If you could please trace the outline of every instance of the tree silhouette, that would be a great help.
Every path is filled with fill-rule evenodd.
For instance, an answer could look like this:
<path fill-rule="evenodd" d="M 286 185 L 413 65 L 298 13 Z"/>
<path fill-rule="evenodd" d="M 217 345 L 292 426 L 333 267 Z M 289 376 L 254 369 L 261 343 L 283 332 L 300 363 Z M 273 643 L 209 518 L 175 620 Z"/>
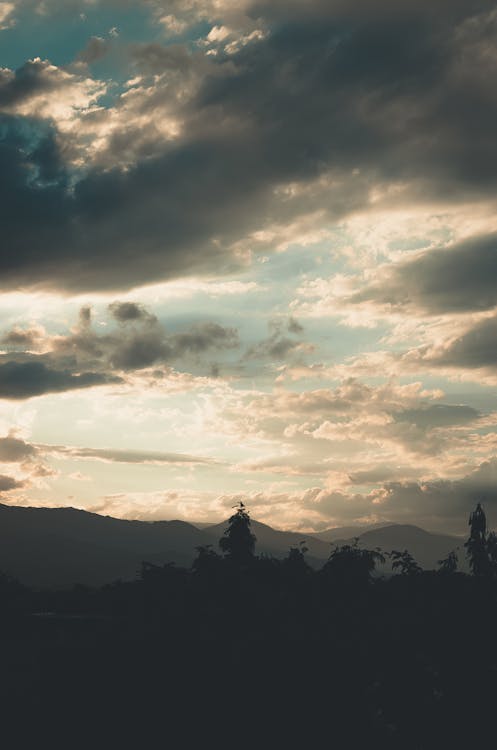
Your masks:
<path fill-rule="evenodd" d="M 471 538 L 484 542 L 486 539 L 486 528 L 487 530 L 486 516 L 480 502 L 478 502 L 475 510 L 470 515 L 468 523 L 470 527 L 470 534 Z"/>
<path fill-rule="evenodd" d="M 485 513 L 479 501 L 476 508 L 470 515 L 468 523 L 470 527 L 470 536 L 464 544 L 469 561 L 470 568 L 473 575 L 480 576 L 489 576 L 492 572 L 492 565 L 487 544 L 486 530 L 487 526 Z M 492 555 L 494 547 L 493 540 L 494 535 L 492 535 L 491 543 Z"/>
<path fill-rule="evenodd" d="M 298 546 L 294 546 L 290 547 L 288 554 L 283 561 L 283 571 L 293 580 L 303 580 L 313 571 L 305 559 L 305 555 L 308 551 L 305 541 L 301 541 Z"/>
<path fill-rule="evenodd" d="M 202 545 L 195 547 L 198 553 L 192 564 L 192 570 L 195 574 L 203 576 L 212 576 L 218 573 L 223 562 L 222 559 L 214 549 L 212 549 L 212 545 L 208 544 L 206 545 Z"/>
<path fill-rule="evenodd" d="M 458 557 L 456 551 L 452 549 L 445 558 L 438 560 L 439 567 L 438 572 L 444 574 L 451 574 L 456 572 L 458 564 Z"/>
<path fill-rule="evenodd" d="M 486 544 L 489 565 L 493 576 L 497 578 L 497 534 L 494 532 L 490 532 L 487 537 Z"/>
<path fill-rule="evenodd" d="M 373 550 L 361 549 L 358 545 L 357 537 L 351 545 L 343 545 L 332 550 L 328 560 L 322 568 L 322 572 L 340 585 L 363 586 L 367 584 L 371 581 L 372 575 L 377 563 L 386 561 L 379 549 Z"/>
<path fill-rule="evenodd" d="M 388 554 L 392 561 L 392 570 L 399 570 L 400 574 L 410 576 L 418 574 L 422 572 L 422 569 L 410 553 L 406 550 L 402 551 L 393 550 Z"/>
<path fill-rule="evenodd" d="M 251 529 L 251 521 L 249 513 L 246 509 L 244 504 L 240 501 L 235 513 L 228 519 L 228 526 L 218 544 L 226 558 L 239 565 L 244 565 L 253 561 L 255 548 L 256 538 Z"/>

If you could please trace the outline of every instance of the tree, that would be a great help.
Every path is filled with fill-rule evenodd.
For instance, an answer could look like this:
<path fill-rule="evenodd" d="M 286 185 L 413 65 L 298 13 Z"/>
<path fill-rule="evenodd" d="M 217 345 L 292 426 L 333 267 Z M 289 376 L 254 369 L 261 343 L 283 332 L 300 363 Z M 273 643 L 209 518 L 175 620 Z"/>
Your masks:
<path fill-rule="evenodd" d="M 439 567 L 438 572 L 442 574 L 452 574 L 456 572 L 458 564 L 458 557 L 456 551 L 452 549 L 445 558 L 438 560 Z"/>
<path fill-rule="evenodd" d="M 192 570 L 196 575 L 211 577 L 218 574 L 223 564 L 223 560 L 212 547 L 212 545 L 209 544 L 205 545 L 196 546 L 197 553 L 198 553 L 192 564 Z"/>
<path fill-rule="evenodd" d="M 475 510 L 470 515 L 468 523 L 470 527 L 470 535 L 464 545 L 466 548 L 466 553 L 469 559 L 469 563 L 472 574 L 476 576 L 489 576 L 492 572 L 492 562 L 489 556 L 489 551 L 486 533 L 487 526 L 485 513 L 479 501 Z M 494 535 L 491 535 L 490 542 L 490 551 L 493 551 L 493 539 Z"/>
<path fill-rule="evenodd" d="M 298 546 L 294 546 L 290 547 L 287 557 L 282 561 L 283 569 L 287 575 L 289 575 L 291 579 L 303 580 L 313 571 L 305 559 L 305 555 L 308 551 L 305 541 L 301 541 Z"/>
<path fill-rule="evenodd" d="M 383 563 L 385 560 L 384 556 L 379 549 L 373 550 L 361 549 L 358 545 L 358 539 L 357 537 L 351 545 L 344 545 L 336 548 L 331 551 L 329 558 L 322 568 L 322 572 L 332 580 L 342 586 L 350 586 L 353 588 L 367 585 L 370 582 L 377 563 Z"/>
<path fill-rule="evenodd" d="M 487 552 L 490 566 L 492 570 L 494 576 L 497 576 L 497 534 L 494 532 L 490 532 L 487 537 L 486 544 Z"/>
<path fill-rule="evenodd" d="M 399 570 L 400 574 L 410 576 L 418 574 L 422 572 L 422 569 L 410 553 L 406 550 L 402 551 L 393 550 L 389 553 L 389 557 L 393 560 L 392 565 L 392 570 Z"/>
<path fill-rule="evenodd" d="M 236 508 L 236 512 L 228 519 L 228 526 L 219 542 L 219 545 L 225 557 L 238 565 L 245 565 L 253 561 L 254 557 L 256 538 L 251 529 L 251 521 L 249 513 L 246 509 L 244 504 L 241 501 Z"/>

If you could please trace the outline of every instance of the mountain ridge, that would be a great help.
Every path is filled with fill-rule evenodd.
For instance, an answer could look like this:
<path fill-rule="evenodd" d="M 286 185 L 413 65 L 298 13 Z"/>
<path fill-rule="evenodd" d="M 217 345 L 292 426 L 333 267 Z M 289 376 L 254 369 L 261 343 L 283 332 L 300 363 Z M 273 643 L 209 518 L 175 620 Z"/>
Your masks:
<path fill-rule="evenodd" d="M 117 579 L 129 580 L 135 578 L 142 561 L 164 564 L 170 561 L 188 568 L 197 554 L 196 547 L 210 545 L 218 551 L 218 542 L 227 526 L 227 520 L 201 529 L 186 521 L 176 520 L 147 521 L 122 519 L 74 508 L 41 508 L 0 504 L 0 570 L 28 585 L 42 588 L 71 586 L 77 583 L 88 585 L 102 585 Z M 333 545 L 351 543 L 356 536 L 361 547 L 409 550 L 423 568 L 436 567 L 437 561 L 463 542 L 460 538 L 434 534 L 416 526 L 390 524 L 345 538 L 333 540 Z M 252 528 L 257 538 L 256 553 L 280 558 L 286 556 L 290 547 L 304 543 L 308 549 L 307 558 L 312 567 L 319 568 L 329 556 L 332 545 L 315 535 L 276 529 L 252 519 Z"/>

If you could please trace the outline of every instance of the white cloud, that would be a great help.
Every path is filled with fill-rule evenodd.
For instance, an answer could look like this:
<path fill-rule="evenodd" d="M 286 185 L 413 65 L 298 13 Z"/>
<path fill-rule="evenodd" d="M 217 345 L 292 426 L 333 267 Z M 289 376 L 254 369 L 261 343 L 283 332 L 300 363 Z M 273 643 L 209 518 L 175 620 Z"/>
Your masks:
<path fill-rule="evenodd" d="M 15 2 L 0 2 L 0 31 L 8 28 L 12 26 L 15 22 L 13 16 L 15 9 Z"/>

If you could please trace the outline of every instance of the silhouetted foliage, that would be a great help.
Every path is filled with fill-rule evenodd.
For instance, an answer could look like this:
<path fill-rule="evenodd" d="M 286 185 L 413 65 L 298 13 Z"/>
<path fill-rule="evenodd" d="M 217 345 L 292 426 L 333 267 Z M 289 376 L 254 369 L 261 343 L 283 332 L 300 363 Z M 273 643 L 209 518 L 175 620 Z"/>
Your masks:
<path fill-rule="evenodd" d="M 378 550 L 371 550 L 363 549 L 358 546 L 358 539 L 355 539 L 353 544 L 349 545 L 338 546 L 331 551 L 329 559 L 324 565 L 322 569 L 323 574 L 335 582 L 343 585 L 355 587 L 367 585 L 370 582 L 377 563 L 383 563 L 385 560 L 384 555 Z"/>
<path fill-rule="evenodd" d="M 226 558 L 239 565 L 245 565 L 253 561 L 255 549 L 256 537 L 251 531 L 251 525 L 250 516 L 243 503 L 244 502 L 240 502 L 235 513 L 228 519 L 228 527 L 219 542 L 219 545 Z"/>
<path fill-rule="evenodd" d="M 458 563 L 458 557 L 456 551 L 452 549 L 444 559 L 438 560 L 439 567 L 438 572 L 442 574 L 452 574 L 457 571 Z"/>
<path fill-rule="evenodd" d="M 202 545 L 197 547 L 196 548 L 198 553 L 192 564 L 192 571 L 199 575 L 208 577 L 218 574 L 221 569 L 222 561 L 221 557 L 212 547 L 212 545 Z"/>
<path fill-rule="evenodd" d="M 418 574 L 422 572 L 422 569 L 410 553 L 406 550 L 402 551 L 393 550 L 388 554 L 392 561 L 391 567 L 394 571 L 398 570 L 402 576 L 410 576 Z"/>
<path fill-rule="evenodd" d="M 486 538 L 486 533 L 487 527 L 486 516 L 480 502 L 478 502 L 476 508 L 470 515 L 468 523 L 470 527 L 470 537 L 474 539 L 478 539 L 484 542 Z"/>
<path fill-rule="evenodd" d="M 475 576 L 488 577 L 492 575 L 492 565 L 487 544 L 486 530 L 487 528 L 485 513 L 479 501 L 475 510 L 470 515 L 468 524 L 470 527 L 470 535 L 465 544 L 467 554 L 471 571 Z"/>
<path fill-rule="evenodd" d="M 493 576 L 497 578 L 497 534 L 494 532 L 490 532 L 487 537 L 486 544 L 487 553 L 490 567 Z"/>
<path fill-rule="evenodd" d="M 301 541 L 298 546 L 290 547 L 288 554 L 282 561 L 283 570 L 289 578 L 295 581 L 305 580 L 312 573 L 312 569 L 306 561 L 305 556 L 308 551 L 305 541 Z"/>

